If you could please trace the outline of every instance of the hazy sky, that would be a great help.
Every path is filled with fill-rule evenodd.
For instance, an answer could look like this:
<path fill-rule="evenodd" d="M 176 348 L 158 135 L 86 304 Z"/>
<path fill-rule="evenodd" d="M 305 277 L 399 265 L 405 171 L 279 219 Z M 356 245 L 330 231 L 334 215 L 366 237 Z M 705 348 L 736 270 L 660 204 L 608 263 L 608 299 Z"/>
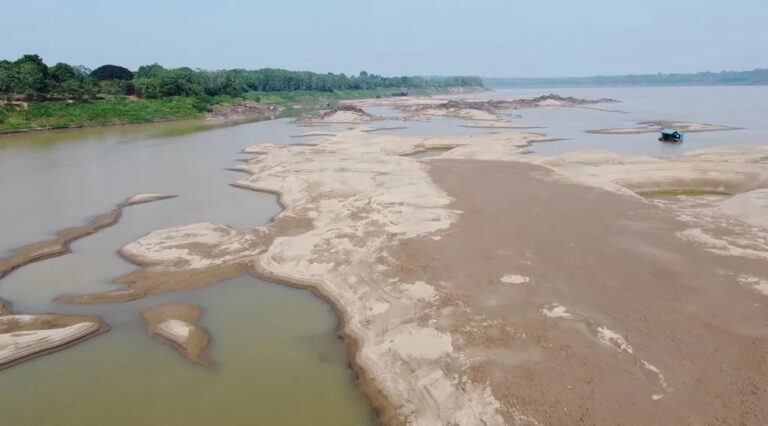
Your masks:
<path fill-rule="evenodd" d="M 13 59 L 25 53 L 39 53 L 47 63 L 64 62 L 92 67 L 111 62 L 134 69 L 140 65 L 157 62 L 168 67 L 185 66 L 205 68 L 248 68 L 275 67 L 303 70 L 355 73 L 361 70 L 386 75 L 444 75 L 467 74 L 487 76 L 575 76 L 579 75 L 739 70 L 768 66 L 768 0 L 464 0 L 380 0 L 243 1 L 225 0 L 99 0 L 0 0 L 0 58 Z"/>

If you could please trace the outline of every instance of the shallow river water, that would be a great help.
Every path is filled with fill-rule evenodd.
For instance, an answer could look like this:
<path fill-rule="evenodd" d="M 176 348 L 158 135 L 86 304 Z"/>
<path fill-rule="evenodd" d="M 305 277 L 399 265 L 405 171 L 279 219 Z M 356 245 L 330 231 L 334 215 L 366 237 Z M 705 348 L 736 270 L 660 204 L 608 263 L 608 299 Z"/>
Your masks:
<path fill-rule="evenodd" d="M 53 236 L 59 230 L 87 222 L 94 215 L 108 211 L 125 198 L 144 191 L 172 194 L 179 198 L 125 208 L 119 224 L 72 243 L 72 254 L 24 266 L 0 281 L 0 297 L 11 301 L 15 311 L 98 314 L 111 326 L 111 331 L 77 346 L 0 372 L 0 416 L 2 424 L 25 425 L 182 425 L 213 424 L 362 425 L 375 423 L 375 414 L 357 387 L 343 343 L 336 336 L 338 321 L 330 307 L 307 292 L 243 276 L 210 287 L 151 297 L 123 304 L 73 306 L 52 303 L 55 295 L 99 292 L 113 287 L 112 280 L 137 269 L 117 255 L 118 248 L 156 229 L 205 221 L 248 228 L 268 223 L 280 210 L 275 196 L 231 187 L 241 175 L 225 170 L 241 158 L 240 149 L 259 143 L 285 144 L 315 140 L 292 137 L 308 131 L 335 131 L 344 126 L 329 126 L 316 129 L 299 128 L 285 119 L 209 129 L 199 122 L 181 122 L 7 136 L 0 137 L 0 257 L 9 254 L 14 248 Z M 768 87 L 688 87 L 678 88 L 525 89 L 470 95 L 499 98 L 531 97 L 552 92 L 585 98 L 612 97 L 623 102 L 609 105 L 625 112 L 621 113 L 575 108 L 548 108 L 512 111 L 509 120 L 517 124 L 545 127 L 531 130 L 564 140 L 533 145 L 530 149 L 545 156 L 585 148 L 653 155 L 668 155 L 716 145 L 733 144 L 764 144 L 768 139 Z M 192 302 L 204 307 L 202 324 L 213 336 L 209 354 L 215 365 L 210 370 L 195 365 L 147 335 L 138 313 L 146 308 L 166 302 Z M 634 126 L 638 121 L 660 119 L 726 124 L 743 130 L 689 134 L 684 144 L 668 145 L 657 142 L 655 134 L 599 135 L 584 133 L 588 129 Z M 503 130 L 466 128 L 462 119 L 437 118 L 428 122 L 374 122 L 374 127 L 399 127 L 383 131 L 403 135 L 488 133 Z M 371 112 L 384 115 L 396 113 L 381 107 Z M 440 152 L 419 154 L 424 159 Z"/>
<path fill-rule="evenodd" d="M 210 287 L 150 297 L 127 303 L 84 306 L 57 304 L 50 300 L 57 295 L 89 293 L 115 287 L 110 281 L 137 268 L 116 255 L 118 248 L 158 228 L 208 221 L 239 227 L 264 225 L 281 210 L 275 196 L 229 186 L 242 175 L 224 169 L 235 164 L 241 149 L 264 141 L 281 144 L 312 140 L 291 138 L 305 130 L 280 120 L 198 131 L 199 123 L 169 123 L 0 137 L 0 225 L 0 251 L 6 253 L 19 246 L 50 237 L 63 228 L 82 224 L 95 214 L 108 211 L 125 198 L 142 191 L 175 194 L 178 198 L 125 208 L 120 223 L 73 243 L 71 254 L 27 265 L 0 281 L 0 297 L 11 301 L 14 310 L 26 313 L 76 313 L 101 315 L 111 328 L 109 332 L 74 347 L 0 372 L 0 401 L 1 425 L 194 425 L 217 424 L 356 425 L 373 424 L 376 418 L 369 404 L 357 388 L 343 342 L 336 337 L 339 322 L 329 306 L 306 291 L 265 282 L 246 275 Z M 208 370 L 186 361 L 172 349 L 148 336 L 138 313 L 159 303 L 188 302 L 200 305 L 204 310 L 202 324 L 213 336 L 209 354 L 215 366 Z"/>

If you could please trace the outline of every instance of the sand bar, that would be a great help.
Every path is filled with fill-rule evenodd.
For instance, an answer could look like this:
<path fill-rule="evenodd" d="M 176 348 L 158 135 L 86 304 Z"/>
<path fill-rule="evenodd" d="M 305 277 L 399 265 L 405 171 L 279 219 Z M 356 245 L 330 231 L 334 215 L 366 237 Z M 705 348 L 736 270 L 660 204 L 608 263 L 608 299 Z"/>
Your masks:
<path fill-rule="evenodd" d="M 35 358 L 61 350 L 84 341 L 108 330 L 108 326 L 97 316 L 58 315 L 54 314 L 15 314 L 11 312 L 3 301 L 3 308 L 0 314 L 0 370 L 16 365 Z"/>
<path fill-rule="evenodd" d="M 682 220 L 688 207 L 641 198 L 633 191 L 665 189 L 668 179 L 653 179 L 663 172 L 678 186 L 723 188 L 730 194 L 744 193 L 765 184 L 768 161 L 764 148 L 732 148 L 705 150 L 667 159 L 585 152 L 556 157 L 524 155 L 525 146 L 545 139 L 542 135 L 517 133 L 444 137 L 391 136 L 358 129 L 330 136 L 313 146 L 258 146 L 249 151 L 258 155 L 233 168 L 249 174 L 236 185 L 244 188 L 277 193 L 285 209 L 269 226 L 243 230 L 205 223 L 152 232 L 120 251 L 141 269 L 117 281 L 128 286 L 107 294 L 81 297 L 78 303 L 120 300 L 126 292 L 135 297 L 215 283 L 228 274 L 249 272 L 266 279 L 309 288 L 329 301 L 337 311 L 364 391 L 371 397 L 385 424 L 569 424 L 575 418 L 584 423 L 614 424 L 630 417 L 641 423 L 705 423 L 714 419 L 759 424 L 768 419 L 765 389 L 768 365 L 766 296 L 760 291 L 768 273 L 756 235 L 737 227 L 700 228 Z M 447 151 L 425 163 L 406 155 L 434 149 Z M 706 200 L 707 211 L 726 221 L 737 220 L 721 211 L 717 200 Z M 165 328 L 178 337 L 179 323 L 167 323 Z"/>
<path fill-rule="evenodd" d="M 697 123 L 676 121 L 668 121 L 658 120 L 657 121 L 639 122 L 637 127 L 618 128 L 596 129 L 588 130 L 585 133 L 618 135 L 623 134 L 631 134 L 654 133 L 659 131 L 663 128 L 670 128 L 692 133 L 699 132 L 705 132 L 731 130 L 738 129 L 730 126 L 701 123 Z"/>
<path fill-rule="evenodd" d="M 0 279 L 18 268 L 30 263 L 70 253 L 70 244 L 76 240 L 95 233 L 118 222 L 122 213 L 122 209 L 126 207 L 176 197 L 171 195 L 148 193 L 133 196 L 118 204 L 116 208 L 110 212 L 95 216 L 87 224 L 66 229 L 58 233 L 54 239 L 35 243 L 19 248 L 11 255 L 0 259 Z"/>
<path fill-rule="evenodd" d="M 180 304 L 167 304 L 156 306 L 142 312 L 141 315 L 147 327 L 147 331 L 153 336 L 177 349 L 181 354 L 191 361 L 205 366 L 209 366 L 209 361 L 204 357 L 210 339 L 208 333 L 198 324 L 202 314 L 202 310 L 199 306 L 179 303 Z"/>

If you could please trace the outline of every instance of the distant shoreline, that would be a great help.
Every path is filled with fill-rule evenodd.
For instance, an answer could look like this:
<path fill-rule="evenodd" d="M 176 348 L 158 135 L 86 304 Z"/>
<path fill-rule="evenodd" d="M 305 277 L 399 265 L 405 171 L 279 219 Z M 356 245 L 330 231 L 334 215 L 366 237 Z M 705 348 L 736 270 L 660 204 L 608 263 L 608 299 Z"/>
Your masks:
<path fill-rule="evenodd" d="M 212 127 L 242 122 L 260 121 L 287 117 L 320 110 L 341 100 L 369 99 L 386 95 L 393 90 L 358 90 L 327 92 L 301 91 L 274 92 L 268 102 L 257 102 L 240 99 L 213 105 L 212 109 L 225 109 L 245 102 L 259 107 L 253 109 L 253 113 L 234 114 L 223 117 L 218 117 L 210 112 L 202 113 L 192 110 L 189 98 L 178 98 L 159 101 L 173 108 L 175 112 L 168 116 L 162 116 L 152 119 L 136 121 L 126 121 L 120 114 L 124 111 L 118 111 L 112 122 L 94 123 L 76 122 L 65 127 L 53 125 L 4 130 L 0 129 L 0 137 L 20 134 L 65 131 L 169 122 L 176 121 L 187 121 L 201 123 L 211 123 Z M 152 108 L 158 100 L 106 100 L 71 103 L 61 108 L 80 108 L 85 115 L 101 107 L 106 103 L 122 106 L 128 106 L 135 110 Z M 488 89 L 479 87 L 460 87 L 438 88 L 427 88 L 411 89 L 414 95 L 427 96 L 476 92 Z M 39 104 L 60 105 L 67 102 L 51 101 L 33 103 L 29 105 Z M 64 119 L 64 111 L 59 116 L 53 115 L 44 118 L 48 120 Z"/>
<path fill-rule="evenodd" d="M 721 86 L 747 85 L 745 86 L 768 85 L 768 69 L 757 69 L 749 71 L 724 71 L 716 73 L 711 72 L 661 74 L 645 74 L 577 77 L 527 77 L 523 78 L 493 77 L 482 77 L 483 84 L 490 88 L 544 88 L 576 87 L 655 86 Z"/>

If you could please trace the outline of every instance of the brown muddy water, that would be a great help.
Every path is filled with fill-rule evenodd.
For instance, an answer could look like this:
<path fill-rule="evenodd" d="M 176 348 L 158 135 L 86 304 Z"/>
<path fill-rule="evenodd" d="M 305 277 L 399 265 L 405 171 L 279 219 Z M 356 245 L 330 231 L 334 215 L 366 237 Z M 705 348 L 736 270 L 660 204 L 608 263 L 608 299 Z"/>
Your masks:
<path fill-rule="evenodd" d="M 158 192 L 178 195 L 174 199 L 127 207 L 119 224 L 72 243 L 72 254 L 24 266 L 0 281 L 0 297 L 11 301 L 13 309 L 20 312 L 90 313 L 100 315 L 112 326 L 108 333 L 71 348 L 0 372 L 0 411 L 3 425 L 194 425 L 201 424 L 362 425 L 375 423 L 375 414 L 357 387 L 342 340 L 337 339 L 338 319 L 328 305 L 305 291 L 266 282 L 246 275 L 206 288 L 154 296 L 129 303 L 79 306 L 52 303 L 54 296 L 102 291 L 113 286 L 110 281 L 137 268 L 116 255 L 120 247 L 155 229 L 206 221 L 238 227 L 265 225 L 280 209 L 275 196 L 243 190 L 229 185 L 241 176 L 225 169 L 236 163 L 241 149 L 261 142 L 288 143 L 302 130 L 283 119 L 214 129 L 187 122 L 44 133 L 0 137 L 0 256 L 20 246 L 51 237 L 59 230 L 87 222 L 94 215 L 108 211 L 125 198 L 140 192 Z M 138 313 L 154 305 L 172 302 L 196 303 L 205 310 L 201 323 L 212 335 L 209 354 L 215 366 L 207 370 L 185 360 L 169 347 L 148 336 Z"/>

